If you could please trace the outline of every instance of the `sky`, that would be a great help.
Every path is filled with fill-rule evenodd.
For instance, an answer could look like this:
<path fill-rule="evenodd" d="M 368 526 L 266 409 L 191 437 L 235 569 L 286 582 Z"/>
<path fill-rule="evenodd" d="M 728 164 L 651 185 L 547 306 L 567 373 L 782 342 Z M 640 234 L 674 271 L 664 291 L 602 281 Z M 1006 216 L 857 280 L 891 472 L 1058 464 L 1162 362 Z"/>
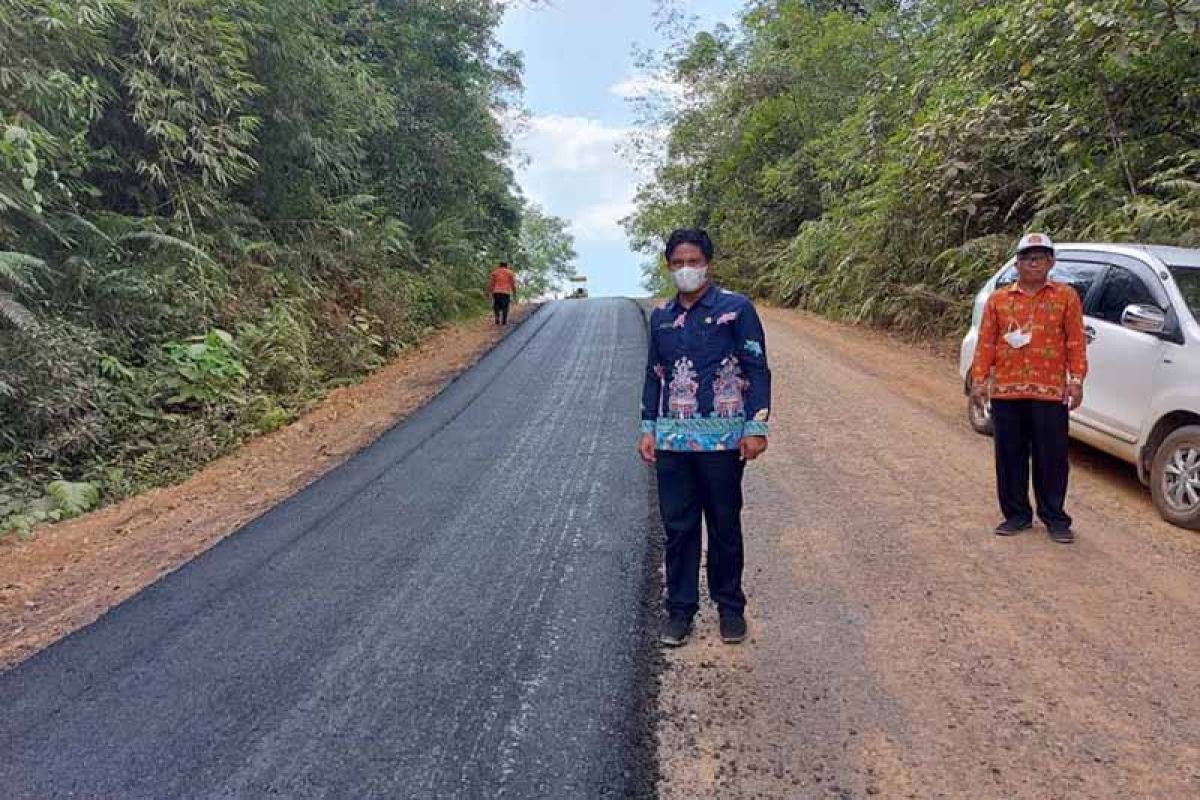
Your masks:
<path fill-rule="evenodd" d="M 504 47 L 524 54 L 524 105 L 530 115 L 514 144 L 526 161 L 518 164 L 518 179 L 527 198 L 541 206 L 545 212 L 569 220 L 574 235 L 579 272 L 587 277 L 591 296 L 644 296 L 639 269 L 644 257 L 630 249 L 619 220 L 633 210 L 633 197 L 641 178 L 616 150 L 631 132 L 635 114 L 627 100 L 648 79 L 635 68 L 634 46 L 648 48 L 656 45 L 652 0 L 553 0 L 547 5 L 511 8 L 498 34 Z M 680 0 L 678 4 L 697 16 L 701 27 L 707 29 L 719 22 L 733 23 L 742 0 Z"/>

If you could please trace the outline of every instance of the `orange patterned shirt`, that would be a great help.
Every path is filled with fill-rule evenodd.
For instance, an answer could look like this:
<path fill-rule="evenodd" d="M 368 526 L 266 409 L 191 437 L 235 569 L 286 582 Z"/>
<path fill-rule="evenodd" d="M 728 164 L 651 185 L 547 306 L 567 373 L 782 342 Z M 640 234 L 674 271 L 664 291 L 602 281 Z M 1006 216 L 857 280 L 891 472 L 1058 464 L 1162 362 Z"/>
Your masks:
<path fill-rule="evenodd" d="M 503 267 L 497 267 L 491 274 L 489 281 L 489 294 L 502 294 L 515 295 L 516 289 L 516 280 L 515 275 L 510 269 Z"/>
<path fill-rule="evenodd" d="M 1081 301 L 1076 291 L 1069 286 L 1049 281 L 1033 296 L 1020 291 L 1018 282 L 994 292 L 986 303 L 971 371 L 973 384 L 978 385 L 994 372 L 994 383 L 991 394 L 994 399 L 1018 399 L 1063 400 L 1066 381 L 1081 382 L 1086 375 L 1087 365 Z M 1007 332 L 1020 330 L 1033 335 L 1031 341 L 1023 347 L 1013 348 L 1005 338 Z"/>

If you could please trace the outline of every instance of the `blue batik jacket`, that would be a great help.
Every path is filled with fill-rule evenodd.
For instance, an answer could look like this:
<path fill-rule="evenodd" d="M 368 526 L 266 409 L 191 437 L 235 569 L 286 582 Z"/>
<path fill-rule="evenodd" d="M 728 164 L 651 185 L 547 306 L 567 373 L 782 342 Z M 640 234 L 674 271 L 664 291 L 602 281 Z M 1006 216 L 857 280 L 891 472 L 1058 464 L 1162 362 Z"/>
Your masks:
<path fill-rule="evenodd" d="M 676 297 L 651 313 L 650 338 L 641 411 L 641 432 L 654 434 L 658 450 L 704 452 L 736 449 L 743 436 L 767 436 L 770 400 L 770 379 L 762 325 L 752 303 L 744 296 L 711 286 L 690 309 L 685 309 Z"/>

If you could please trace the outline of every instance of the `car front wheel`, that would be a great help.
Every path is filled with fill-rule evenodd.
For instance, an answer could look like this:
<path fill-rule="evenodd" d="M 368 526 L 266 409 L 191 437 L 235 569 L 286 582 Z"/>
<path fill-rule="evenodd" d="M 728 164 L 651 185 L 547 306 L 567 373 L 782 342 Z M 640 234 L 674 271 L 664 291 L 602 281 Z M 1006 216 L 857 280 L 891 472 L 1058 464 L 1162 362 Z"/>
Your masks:
<path fill-rule="evenodd" d="M 1191 529 L 1200 529 L 1200 425 L 1188 425 L 1176 429 L 1165 439 L 1156 451 L 1152 465 L 1151 484 L 1154 503 L 1164 519 L 1176 525 Z"/>

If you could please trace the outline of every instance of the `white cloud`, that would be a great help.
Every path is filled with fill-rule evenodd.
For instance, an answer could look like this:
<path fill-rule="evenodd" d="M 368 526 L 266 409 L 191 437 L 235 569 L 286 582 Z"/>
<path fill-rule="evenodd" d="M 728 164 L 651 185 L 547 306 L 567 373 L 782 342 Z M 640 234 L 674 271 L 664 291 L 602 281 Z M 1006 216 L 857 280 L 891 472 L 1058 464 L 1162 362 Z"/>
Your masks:
<path fill-rule="evenodd" d="M 684 93 L 684 87 L 677 83 L 663 78 L 642 74 L 631 76 L 609 87 L 610 94 L 626 99 L 660 95 L 670 98 L 678 98 Z"/>
<path fill-rule="evenodd" d="M 636 209 L 631 196 L 625 199 L 599 203 L 582 209 L 572 218 L 572 231 L 581 240 L 596 242 L 624 242 L 626 237 L 624 229 L 620 224 L 621 219 L 631 214 Z"/>
<path fill-rule="evenodd" d="M 525 160 L 517 165 L 518 177 L 526 195 L 550 213 L 568 219 L 579 245 L 621 243 L 626 238 L 618 220 L 634 211 L 633 198 L 638 181 L 638 174 L 617 150 L 634 130 L 628 127 L 608 124 L 594 118 L 576 116 L 546 115 L 526 118 L 517 137 L 518 150 Z"/>
<path fill-rule="evenodd" d="M 530 118 L 521 136 L 522 143 L 531 160 L 531 167 L 535 169 L 549 168 L 572 171 L 601 169 L 619 165 L 621 161 L 615 149 L 632 132 L 629 127 L 609 126 L 598 120 L 586 117 L 550 115 Z"/>

